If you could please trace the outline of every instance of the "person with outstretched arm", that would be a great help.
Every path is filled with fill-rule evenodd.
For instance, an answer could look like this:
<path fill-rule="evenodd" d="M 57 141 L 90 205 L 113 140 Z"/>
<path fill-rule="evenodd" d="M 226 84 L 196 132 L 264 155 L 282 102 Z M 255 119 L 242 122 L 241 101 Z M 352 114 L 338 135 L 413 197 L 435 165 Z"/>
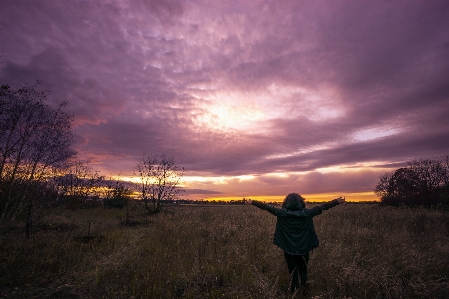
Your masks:
<path fill-rule="evenodd" d="M 319 246 L 319 240 L 314 227 L 313 221 L 313 217 L 320 215 L 323 211 L 334 207 L 345 202 L 345 199 L 341 197 L 320 205 L 307 209 L 304 198 L 296 193 L 291 193 L 286 196 L 280 209 L 259 201 L 248 199 L 244 202 L 248 205 L 253 205 L 259 208 L 267 211 L 277 217 L 273 243 L 283 250 L 285 258 L 291 278 L 290 285 L 290 291 L 295 292 L 300 288 L 304 295 L 308 293 L 307 276 L 307 267 L 309 259 L 309 252 Z M 301 283 L 298 281 L 299 276 Z"/>

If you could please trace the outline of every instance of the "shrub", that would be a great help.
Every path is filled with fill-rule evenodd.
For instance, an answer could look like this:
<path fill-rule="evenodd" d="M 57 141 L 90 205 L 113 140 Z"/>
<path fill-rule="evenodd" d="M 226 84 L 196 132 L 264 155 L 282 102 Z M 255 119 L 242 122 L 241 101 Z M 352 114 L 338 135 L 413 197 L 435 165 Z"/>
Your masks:
<path fill-rule="evenodd" d="M 128 198 L 126 197 L 112 197 L 114 198 L 106 199 L 104 201 L 104 206 L 107 208 L 114 208 L 123 209 L 127 204 Z"/>

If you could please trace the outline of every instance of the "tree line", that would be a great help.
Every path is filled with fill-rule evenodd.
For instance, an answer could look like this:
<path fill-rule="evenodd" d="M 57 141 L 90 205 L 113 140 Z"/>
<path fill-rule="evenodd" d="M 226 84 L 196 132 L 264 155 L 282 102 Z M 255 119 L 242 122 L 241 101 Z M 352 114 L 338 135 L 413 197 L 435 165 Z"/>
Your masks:
<path fill-rule="evenodd" d="M 408 162 L 406 167 L 403 167 L 391 172 L 384 173 L 375 187 L 374 191 L 380 198 L 381 203 L 385 205 L 398 206 L 402 205 L 411 206 L 415 206 L 420 205 L 430 207 L 449 207 L 449 155 L 436 158 L 419 159 Z"/>

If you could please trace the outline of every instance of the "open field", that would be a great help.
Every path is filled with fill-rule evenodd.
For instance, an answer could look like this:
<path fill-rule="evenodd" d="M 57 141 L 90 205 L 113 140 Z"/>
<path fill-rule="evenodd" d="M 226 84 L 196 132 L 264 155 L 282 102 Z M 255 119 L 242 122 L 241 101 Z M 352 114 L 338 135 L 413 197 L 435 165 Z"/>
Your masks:
<path fill-rule="evenodd" d="M 287 289 L 289 279 L 282 251 L 272 244 L 275 219 L 272 215 L 253 206 L 171 206 L 166 212 L 154 217 L 134 217 L 140 225 L 124 226 L 119 223 L 125 217 L 125 210 L 92 209 L 73 211 L 59 208 L 47 211 L 38 217 L 33 241 L 24 239 L 24 224 L 0 228 L 0 293 L 8 298 L 292 298 Z M 360 204 L 346 204 L 330 210 L 315 218 L 315 225 L 322 245 L 311 254 L 309 274 L 312 298 L 449 298 L 449 214 L 434 210 L 382 208 L 376 205 Z M 131 211 L 135 216 L 144 209 Z M 298 294 L 295 298 L 303 298 Z"/>

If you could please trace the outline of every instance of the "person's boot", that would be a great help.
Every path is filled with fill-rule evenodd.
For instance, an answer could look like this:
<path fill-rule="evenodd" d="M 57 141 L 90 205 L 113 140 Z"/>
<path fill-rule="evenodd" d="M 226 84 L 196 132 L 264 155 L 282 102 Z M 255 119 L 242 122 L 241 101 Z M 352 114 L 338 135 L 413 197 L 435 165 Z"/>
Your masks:
<path fill-rule="evenodd" d="M 301 286 L 301 291 L 303 295 L 304 296 L 306 296 L 304 297 L 308 296 L 310 290 L 309 285 L 306 281 L 305 283 L 302 283 Z"/>
<path fill-rule="evenodd" d="M 290 292 L 293 294 L 294 293 L 299 289 L 300 289 L 300 287 L 299 283 L 292 283 L 290 288 Z"/>

